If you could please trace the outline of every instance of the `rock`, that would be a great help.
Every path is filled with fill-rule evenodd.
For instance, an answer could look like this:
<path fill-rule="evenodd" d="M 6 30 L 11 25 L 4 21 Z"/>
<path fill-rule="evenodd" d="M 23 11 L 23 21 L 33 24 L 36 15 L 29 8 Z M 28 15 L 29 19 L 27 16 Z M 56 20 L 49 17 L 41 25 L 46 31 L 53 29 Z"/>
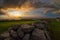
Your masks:
<path fill-rule="evenodd" d="M 13 30 L 13 31 L 17 31 L 18 29 L 21 25 L 15 25 L 11 26 L 8 30 L 8 31 Z"/>
<path fill-rule="evenodd" d="M 11 38 L 9 37 L 7 38 L 3 39 L 5 40 L 11 40 Z"/>
<path fill-rule="evenodd" d="M 10 30 L 9 34 L 10 33 L 11 40 L 20 40 L 19 36 L 18 36 L 17 32 L 13 31 L 15 30 Z"/>
<path fill-rule="evenodd" d="M 31 32 L 35 27 L 29 24 L 23 24 L 21 27 L 24 32 L 27 33 Z"/>
<path fill-rule="evenodd" d="M 26 34 L 22 40 L 29 40 L 30 36 L 30 34 Z"/>
<path fill-rule="evenodd" d="M 6 39 L 3 40 L 10 40 L 10 36 L 8 31 L 7 31 L 2 34 L 0 35 L 2 36 Z"/>
<path fill-rule="evenodd" d="M 15 31 L 11 30 L 10 29 L 9 33 L 11 37 L 15 37 L 16 38 L 17 37 L 17 33 Z"/>
<path fill-rule="evenodd" d="M 46 40 L 46 38 L 44 34 L 44 31 L 36 28 L 33 32 L 32 35 L 31 40 Z"/>
<path fill-rule="evenodd" d="M 1 35 L 1 36 L 6 37 L 10 37 L 9 32 L 7 31 L 2 34 Z"/>
<path fill-rule="evenodd" d="M 4 40 L 5 38 L 2 36 L 0 36 L 0 40 Z"/>
<path fill-rule="evenodd" d="M 47 40 L 51 40 L 50 36 L 49 35 L 48 31 L 44 30 Z"/>
<path fill-rule="evenodd" d="M 38 22 L 36 22 L 32 24 L 37 28 L 42 29 L 46 28 L 45 27 L 45 24 Z"/>
<path fill-rule="evenodd" d="M 21 25 L 13 25 L 12 28 L 12 30 L 17 31 L 18 29 Z"/>
<path fill-rule="evenodd" d="M 21 38 L 24 36 L 24 33 L 21 29 L 20 27 L 17 31 L 18 36 Z"/>
<path fill-rule="evenodd" d="M 16 38 L 12 38 L 9 40 L 20 40 L 22 39 Z"/>
<path fill-rule="evenodd" d="M 43 23 L 45 27 L 43 28 L 47 30 L 48 28 L 48 22 L 50 21 L 47 20 L 45 21 L 43 21 L 42 25 Z"/>

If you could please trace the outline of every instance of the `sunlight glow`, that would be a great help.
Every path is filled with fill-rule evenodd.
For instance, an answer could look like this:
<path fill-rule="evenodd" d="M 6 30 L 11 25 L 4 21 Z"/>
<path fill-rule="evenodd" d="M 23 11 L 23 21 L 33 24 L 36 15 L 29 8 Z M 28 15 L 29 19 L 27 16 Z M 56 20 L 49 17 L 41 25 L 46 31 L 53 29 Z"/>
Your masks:
<path fill-rule="evenodd" d="M 8 12 L 10 16 L 20 17 L 23 12 L 21 11 L 11 10 L 9 11 Z"/>
<path fill-rule="evenodd" d="M 34 7 L 31 6 L 30 3 L 27 2 L 25 3 L 21 6 L 19 8 L 19 6 L 12 8 L 7 7 L 9 8 L 4 8 L 0 10 L 5 13 L 5 15 L 11 18 L 16 18 L 16 19 L 21 17 L 25 17 L 23 16 L 26 15 L 31 11 L 29 10 L 34 10 Z"/>

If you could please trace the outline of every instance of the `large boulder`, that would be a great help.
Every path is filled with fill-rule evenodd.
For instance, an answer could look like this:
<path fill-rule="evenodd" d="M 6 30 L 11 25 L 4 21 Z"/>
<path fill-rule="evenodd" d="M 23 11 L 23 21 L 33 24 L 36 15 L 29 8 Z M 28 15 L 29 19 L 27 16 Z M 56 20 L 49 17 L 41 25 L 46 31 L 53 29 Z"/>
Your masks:
<path fill-rule="evenodd" d="M 36 28 L 43 29 L 45 28 L 45 24 L 41 22 L 36 22 L 31 25 L 34 25 Z"/>
<path fill-rule="evenodd" d="M 2 36 L 0 36 L 0 40 L 4 40 L 5 38 Z"/>
<path fill-rule="evenodd" d="M 30 36 L 30 34 L 25 34 L 24 38 L 21 40 L 29 40 Z"/>
<path fill-rule="evenodd" d="M 15 31 L 16 33 L 19 28 L 20 27 L 22 26 L 18 24 L 11 26 L 8 30 L 10 33 L 12 29 L 14 31 Z"/>
<path fill-rule="evenodd" d="M 44 35 L 44 31 L 36 28 L 32 33 L 32 35 L 31 40 L 46 40 L 46 36 Z"/>
<path fill-rule="evenodd" d="M 6 37 L 10 37 L 9 32 L 7 31 L 2 34 L 1 35 L 1 36 Z"/>
<path fill-rule="evenodd" d="M 13 25 L 11 29 L 15 31 L 19 30 L 17 29 L 22 25 L 16 25 L 18 24 L 14 25 Z"/>
<path fill-rule="evenodd" d="M 26 33 L 30 33 L 34 28 L 34 26 L 29 24 L 25 24 L 21 25 L 22 30 Z"/>
<path fill-rule="evenodd" d="M 20 27 L 17 31 L 18 36 L 21 38 L 23 38 L 24 34 L 24 33 L 21 29 Z"/>
<path fill-rule="evenodd" d="M 10 30 L 9 32 L 10 36 L 16 38 L 17 37 L 17 33 L 13 30 Z"/>
<path fill-rule="evenodd" d="M 5 38 L 2 39 L 6 40 L 10 40 L 10 36 L 8 31 L 7 31 L 2 34 L 0 35 Z"/>
<path fill-rule="evenodd" d="M 16 31 L 12 30 L 9 31 L 10 37 L 11 39 L 9 40 L 20 40 L 20 38 L 18 36 Z"/>

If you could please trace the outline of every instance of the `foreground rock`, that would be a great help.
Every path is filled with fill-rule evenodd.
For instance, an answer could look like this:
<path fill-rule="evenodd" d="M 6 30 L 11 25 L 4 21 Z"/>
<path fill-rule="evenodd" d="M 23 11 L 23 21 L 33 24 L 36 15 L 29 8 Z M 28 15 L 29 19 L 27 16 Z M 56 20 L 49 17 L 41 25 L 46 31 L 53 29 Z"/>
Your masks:
<path fill-rule="evenodd" d="M 24 34 L 24 33 L 20 27 L 17 31 L 18 36 L 21 38 L 23 38 Z"/>
<path fill-rule="evenodd" d="M 30 34 L 26 34 L 23 38 L 22 40 L 29 40 L 30 36 Z"/>
<path fill-rule="evenodd" d="M 44 22 L 34 22 L 36 23 L 28 24 L 16 25 L 14 25 L 8 29 L 8 31 L 3 33 L 2 35 L 1 33 L 0 40 L 51 40 L 47 30 L 46 25 Z M 46 30 L 45 31 L 45 29 L 46 29 Z"/>
<path fill-rule="evenodd" d="M 31 39 L 32 37 L 32 40 L 47 40 L 45 34 L 44 36 L 44 31 L 36 28 L 33 32 L 32 35 Z"/>
<path fill-rule="evenodd" d="M 35 27 L 32 25 L 28 24 L 24 24 L 22 25 L 21 26 L 22 30 L 26 33 L 28 33 L 32 31 Z"/>

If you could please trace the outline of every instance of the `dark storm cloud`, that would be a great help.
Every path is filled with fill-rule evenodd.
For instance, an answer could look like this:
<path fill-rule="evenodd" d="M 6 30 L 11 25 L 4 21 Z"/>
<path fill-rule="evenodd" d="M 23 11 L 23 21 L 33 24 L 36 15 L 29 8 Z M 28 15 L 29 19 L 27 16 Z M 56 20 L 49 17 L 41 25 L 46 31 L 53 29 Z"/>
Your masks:
<path fill-rule="evenodd" d="M 1 8 L 3 4 L 3 0 L 0 0 L 0 8 Z"/>
<path fill-rule="evenodd" d="M 6 14 L 0 11 L 0 15 L 4 15 Z"/>
<path fill-rule="evenodd" d="M 0 0 L 0 4 L 4 3 L 3 2 L 3 0 Z"/>
<path fill-rule="evenodd" d="M 18 5 L 19 6 L 23 5 L 27 0 L 19 0 Z"/>
<path fill-rule="evenodd" d="M 29 2 L 31 5 L 32 6 L 36 8 L 45 7 L 50 7 L 48 6 L 52 7 L 57 6 L 54 8 L 60 8 L 60 6 L 56 5 L 53 3 L 56 2 L 52 0 L 0 0 L 0 4 L 4 4 L 12 5 L 12 4 L 16 6 L 20 6 L 24 4 L 25 2 Z M 50 4 L 54 4 L 53 6 L 48 5 Z M 2 2 L 4 1 L 4 3 Z M 2 5 L 0 5 L 0 6 L 1 6 Z"/>
<path fill-rule="evenodd" d="M 28 0 L 28 1 L 31 5 L 32 6 L 36 8 L 39 8 L 44 7 L 49 8 L 60 9 L 60 4 L 56 3 L 57 0 L 56 1 L 50 0 Z"/>
<path fill-rule="evenodd" d="M 48 0 L 4 0 L 4 4 L 12 5 L 13 4 L 15 6 L 19 6 L 24 5 L 25 2 L 29 2 L 31 6 L 36 8 L 45 7 L 49 7 L 49 5 L 50 4 L 54 4 L 54 1 Z M 52 6 L 50 6 L 50 7 L 54 7 Z M 58 7 L 57 6 L 57 8 L 58 8 Z"/>
<path fill-rule="evenodd" d="M 10 5 L 12 4 L 16 6 L 20 6 L 24 4 L 25 2 L 29 2 L 31 5 L 32 6 L 36 8 L 38 8 L 46 5 L 47 4 L 52 4 L 52 1 L 48 0 L 4 0 L 4 4 L 9 4 L 7 5 L 11 4 Z"/>
<path fill-rule="evenodd" d="M 12 5 L 12 4 L 16 6 L 20 6 L 24 4 L 27 0 L 4 0 L 4 4 L 10 5 L 8 4 Z"/>
<path fill-rule="evenodd" d="M 28 0 L 28 1 L 33 7 L 38 8 L 45 6 L 48 4 L 52 4 L 51 1 L 45 0 Z"/>

